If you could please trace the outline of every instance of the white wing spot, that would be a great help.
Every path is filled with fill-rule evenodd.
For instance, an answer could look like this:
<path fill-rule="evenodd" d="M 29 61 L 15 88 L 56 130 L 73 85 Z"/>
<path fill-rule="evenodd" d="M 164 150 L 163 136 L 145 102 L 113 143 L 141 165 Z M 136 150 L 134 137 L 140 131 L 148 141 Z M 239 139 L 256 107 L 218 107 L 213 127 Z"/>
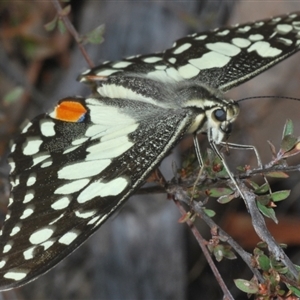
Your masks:
<path fill-rule="evenodd" d="M 17 234 L 21 229 L 21 225 L 19 224 L 14 227 L 13 228 L 10 234 L 10 236 L 13 236 Z"/>
<path fill-rule="evenodd" d="M 240 33 L 244 33 L 248 32 L 251 28 L 250 26 L 247 26 L 243 27 L 237 28 L 237 32 Z"/>
<path fill-rule="evenodd" d="M 13 242 L 11 241 L 9 242 L 5 245 L 3 249 L 3 253 L 5 253 L 9 252 L 12 248 Z"/>
<path fill-rule="evenodd" d="M 6 260 L 4 259 L 3 258 L 0 262 L 0 269 L 4 267 L 6 263 Z"/>
<path fill-rule="evenodd" d="M 43 163 L 43 165 L 42 163 L 40 167 L 43 168 L 45 168 L 51 166 L 53 162 L 52 159 L 49 159 L 49 160 Z"/>
<path fill-rule="evenodd" d="M 186 64 L 186 65 L 179 67 L 178 70 L 179 73 L 183 78 L 188 79 L 192 78 L 196 76 L 200 73 L 200 70 L 192 65 L 190 64 Z"/>
<path fill-rule="evenodd" d="M 144 62 L 147 63 L 155 63 L 162 60 L 162 59 L 161 57 L 157 57 L 153 56 L 154 57 L 148 57 L 143 59 Z"/>
<path fill-rule="evenodd" d="M 90 114 L 91 120 L 94 124 L 107 125 L 111 128 L 113 124 L 114 126 L 117 119 L 118 120 L 118 124 L 124 124 L 122 125 L 135 123 L 135 119 L 134 119 L 130 116 L 127 114 L 121 112 L 119 108 L 111 106 L 106 105 L 98 100 L 99 99 L 88 98 L 86 101 L 87 105 L 90 110 Z"/>
<path fill-rule="evenodd" d="M 80 218 L 87 219 L 85 218 L 89 218 L 91 217 L 97 213 L 98 212 L 94 210 L 90 211 L 81 211 L 77 210 L 76 212 L 75 210 L 75 215 Z"/>
<path fill-rule="evenodd" d="M 280 17 L 276 17 L 271 20 L 276 23 L 282 20 L 282 18 Z"/>
<path fill-rule="evenodd" d="M 94 228 L 101 224 L 103 221 L 107 216 L 108 215 L 104 215 L 94 226 Z"/>
<path fill-rule="evenodd" d="M 238 47 L 229 43 L 221 42 L 217 42 L 215 43 L 210 43 L 206 44 L 206 48 L 215 52 L 221 54 L 228 56 L 235 56 L 241 52 L 241 49 Z"/>
<path fill-rule="evenodd" d="M 39 244 L 44 242 L 48 240 L 53 234 L 55 230 L 55 227 L 51 226 L 53 227 L 47 227 L 41 228 L 36 231 L 30 236 L 29 240 L 31 244 Z"/>
<path fill-rule="evenodd" d="M 39 149 L 40 145 L 44 142 L 41 140 L 37 138 L 39 137 L 30 137 L 29 139 L 28 137 L 23 145 L 23 154 L 26 155 L 30 156 L 39 152 Z"/>
<path fill-rule="evenodd" d="M 174 57 L 172 57 L 167 60 L 172 64 L 176 63 L 176 60 L 178 60 Z"/>
<path fill-rule="evenodd" d="M 40 129 L 43 136 L 48 137 L 55 136 L 56 133 L 54 129 L 55 123 L 52 121 L 47 119 L 43 119 L 41 120 L 40 121 Z"/>
<path fill-rule="evenodd" d="M 73 151 L 79 148 L 81 145 L 75 145 L 77 146 L 72 146 L 63 151 L 63 155 L 64 155 Z"/>
<path fill-rule="evenodd" d="M 58 172 L 58 178 L 61 179 L 73 180 L 85 178 L 94 176 L 100 174 L 111 162 L 110 158 L 106 160 L 101 160 L 96 162 L 94 161 L 86 161 L 72 164 L 64 167 L 60 170 Z"/>
<path fill-rule="evenodd" d="M 75 139 L 77 140 L 72 141 L 72 145 L 73 145 L 75 146 L 80 145 L 84 143 L 89 139 L 87 138 L 78 138 L 80 139 Z"/>
<path fill-rule="evenodd" d="M 174 81 L 179 81 L 183 80 L 183 78 L 178 71 L 178 69 L 177 71 L 174 67 L 170 67 L 166 69 L 166 74 L 167 74 L 169 78 L 176 80 Z"/>
<path fill-rule="evenodd" d="M 3 275 L 3 277 L 7 279 L 11 279 L 17 281 L 18 281 L 26 277 L 29 271 L 30 270 L 22 270 L 15 268 L 16 269 L 12 269 L 8 272 Z"/>
<path fill-rule="evenodd" d="M 199 36 L 194 38 L 194 40 L 203 40 L 207 38 L 207 35 L 201 35 Z"/>
<path fill-rule="evenodd" d="M 90 179 L 79 179 L 81 180 L 76 180 L 69 183 L 64 184 L 56 189 L 54 192 L 54 194 L 59 194 L 68 195 L 72 193 L 74 193 L 80 190 L 90 182 Z"/>
<path fill-rule="evenodd" d="M 122 177 L 120 177 L 105 183 L 98 181 L 92 183 L 83 190 L 79 195 L 77 199 L 78 204 L 79 203 L 84 203 L 96 197 L 116 196 L 117 195 L 121 193 L 128 185 L 129 184 L 128 180 Z"/>
<path fill-rule="evenodd" d="M 257 29 L 258 28 L 264 25 L 264 22 L 262 21 L 261 21 L 254 23 L 253 27 L 254 25 Z"/>
<path fill-rule="evenodd" d="M 38 164 L 39 163 L 51 157 L 50 155 L 46 154 L 39 153 L 33 156 L 33 165 L 31 167 Z"/>
<path fill-rule="evenodd" d="M 221 31 L 217 33 L 216 32 L 216 36 L 225 36 L 230 32 L 227 28 L 226 30 Z"/>
<path fill-rule="evenodd" d="M 154 67 L 156 68 L 154 69 L 159 70 L 164 70 L 168 67 L 165 65 L 158 65 Z"/>
<path fill-rule="evenodd" d="M 30 122 L 29 121 L 27 125 L 26 123 L 26 126 L 22 129 L 21 133 L 26 133 L 31 126 L 33 124 Z"/>
<path fill-rule="evenodd" d="M 249 40 L 252 41 L 257 41 L 265 39 L 264 38 L 264 36 L 260 34 L 253 34 L 249 36 Z"/>
<path fill-rule="evenodd" d="M 87 225 L 91 225 L 97 222 L 100 218 L 100 216 L 96 216 L 98 217 L 95 217 L 88 222 Z"/>
<path fill-rule="evenodd" d="M 277 40 L 283 44 L 287 46 L 288 46 L 292 45 L 293 41 L 292 40 L 280 37 L 278 37 Z"/>
<path fill-rule="evenodd" d="M 68 232 L 61 237 L 58 241 L 58 242 L 62 244 L 69 245 L 77 238 L 80 233 L 80 232 L 76 230 L 72 230 Z"/>
<path fill-rule="evenodd" d="M 28 186 L 32 186 L 36 181 L 36 174 L 35 173 L 31 173 L 29 176 L 29 177 L 26 184 Z"/>
<path fill-rule="evenodd" d="M 128 150 L 133 146 L 133 142 L 129 141 L 127 136 L 123 136 L 112 140 L 101 142 L 87 148 L 87 152 L 89 152 L 86 157 L 86 160 L 92 160 L 92 161 L 100 159 L 102 159 L 95 165 L 99 168 L 100 172 L 106 168 L 111 162 L 112 161 L 108 158 L 114 158 L 119 156 L 124 153 Z"/>
<path fill-rule="evenodd" d="M 37 246 L 32 246 L 34 247 L 31 247 L 23 252 L 24 259 L 27 260 L 34 258 L 34 251 L 36 247 Z"/>
<path fill-rule="evenodd" d="M 104 83 L 103 85 L 97 88 L 98 93 L 104 97 L 112 98 L 129 99 L 143 102 L 155 104 L 156 102 L 155 100 L 151 98 L 138 93 L 131 89 L 126 87 L 114 84 L 106 84 Z M 107 107 L 112 111 L 113 107 Z M 120 111 L 116 113 L 120 114 Z M 117 111 L 117 109 L 114 110 Z M 99 119 L 98 122 L 99 124 Z"/>
<path fill-rule="evenodd" d="M 11 149 L 11 153 L 13 153 L 14 152 L 16 148 L 16 144 L 14 144 L 12 145 L 10 151 Z"/>
<path fill-rule="evenodd" d="M 243 38 L 233 38 L 231 41 L 233 44 L 241 48 L 245 48 L 249 46 L 250 46 L 251 42 L 247 39 Z"/>
<path fill-rule="evenodd" d="M 271 47 L 270 43 L 269 43 L 265 41 L 258 41 L 251 45 L 247 50 L 249 52 L 256 51 L 259 56 L 264 57 L 275 57 L 282 53 L 282 50 L 272 47 Z"/>
<path fill-rule="evenodd" d="M 50 240 L 45 242 L 39 245 L 44 247 L 44 251 L 45 251 L 49 248 L 54 244 L 54 241 L 52 240 Z"/>
<path fill-rule="evenodd" d="M 292 25 L 288 24 L 278 24 L 276 27 L 276 31 L 280 34 L 286 34 L 293 30 L 293 29 Z"/>
<path fill-rule="evenodd" d="M 28 190 L 26 193 L 26 194 L 24 198 L 23 203 L 27 203 L 31 201 L 34 197 L 34 193 L 35 194 L 34 190 Z"/>
<path fill-rule="evenodd" d="M 108 76 L 113 74 L 114 73 L 121 71 L 122 70 L 105 69 L 107 70 L 102 70 L 96 73 L 97 76 Z"/>
<path fill-rule="evenodd" d="M 9 160 L 9 165 L 11 169 L 10 172 L 11 173 L 15 170 L 15 166 L 16 166 L 15 162 L 11 160 Z"/>
<path fill-rule="evenodd" d="M 71 200 L 70 196 L 65 196 L 61 198 L 54 202 L 51 206 L 52 209 L 57 210 L 65 209 L 70 204 Z"/>
<path fill-rule="evenodd" d="M 10 212 L 9 210 L 7 213 L 4 221 L 6 222 L 10 217 L 11 217 Z"/>
<path fill-rule="evenodd" d="M 54 219 L 54 220 L 49 223 L 49 225 L 52 225 L 62 218 L 64 217 L 65 213 L 63 213 L 58 217 Z"/>
<path fill-rule="evenodd" d="M 132 64 L 132 62 L 124 61 L 120 61 L 116 63 L 111 67 L 116 68 L 125 68 Z"/>
<path fill-rule="evenodd" d="M 181 53 L 185 51 L 191 47 L 193 45 L 189 43 L 185 43 L 187 44 L 184 44 L 173 50 L 173 54 L 174 54 L 176 55 Z"/>
<path fill-rule="evenodd" d="M 291 14 L 290 13 L 289 18 L 293 19 L 297 17 L 297 14 L 293 14 L 295 13 Z"/>
<path fill-rule="evenodd" d="M 14 200 L 13 197 L 9 197 L 9 201 L 8 206 L 11 206 L 12 205 L 14 201 L 12 200 Z"/>
<path fill-rule="evenodd" d="M 295 21 L 293 22 L 292 23 L 292 24 L 295 30 L 299 31 L 300 29 L 300 21 Z"/>
<path fill-rule="evenodd" d="M 32 205 L 28 205 L 30 206 L 27 206 L 23 212 L 23 213 L 20 218 L 21 219 L 25 219 L 29 217 L 34 211 L 34 206 Z"/>
<path fill-rule="evenodd" d="M 193 65 L 200 70 L 214 68 L 220 68 L 225 66 L 230 61 L 230 57 L 219 53 L 213 52 L 212 51 L 203 55 L 202 57 L 194 59 L 190 59 L 189 62 Z"/>

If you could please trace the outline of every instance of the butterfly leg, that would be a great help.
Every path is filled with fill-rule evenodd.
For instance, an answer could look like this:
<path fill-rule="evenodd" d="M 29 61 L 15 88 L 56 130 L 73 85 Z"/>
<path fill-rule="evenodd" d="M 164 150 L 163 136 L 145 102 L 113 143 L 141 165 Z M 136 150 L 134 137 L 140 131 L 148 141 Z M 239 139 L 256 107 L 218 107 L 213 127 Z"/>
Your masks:
<path fill-rule="evenodd" d="M 221 142 L 221 146 L 222 145 L 226 146 L 232 149 L 239 149 L 246 150 L 250 150 L 254 152 L 256 157 L 258 167 L 261 169 L 263 169 L 263 165 L 259 154 L 255 146 L 251 145 L 246 145 L 231 143 Z M 268 186 L 271 193 L 272 193 L 269 182 L 264 174 L 262 174 L 263 177 L 265 182 Z"/>

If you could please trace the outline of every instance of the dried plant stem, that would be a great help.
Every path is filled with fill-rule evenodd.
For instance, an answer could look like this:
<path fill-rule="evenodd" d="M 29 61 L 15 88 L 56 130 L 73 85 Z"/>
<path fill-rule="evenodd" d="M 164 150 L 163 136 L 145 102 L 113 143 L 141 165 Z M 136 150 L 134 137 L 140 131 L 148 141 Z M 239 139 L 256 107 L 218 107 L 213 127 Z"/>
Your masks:
<path fill-rule="evenodd" d="M 91 60 L 82 43 L 80 36 L 75 28 L 71 22 L 70 23 L 69 17 L 63 14 L 63 10 L 59 2 L 59 0 L 52 0 L 52 2 L 57 11 L 59 18 L 62 20 L 65 25 L 67 29 L 74 38 L 83 56 L 91 69 L 92 68 L 94 67 L 94 64 L 92 60 Z"/>

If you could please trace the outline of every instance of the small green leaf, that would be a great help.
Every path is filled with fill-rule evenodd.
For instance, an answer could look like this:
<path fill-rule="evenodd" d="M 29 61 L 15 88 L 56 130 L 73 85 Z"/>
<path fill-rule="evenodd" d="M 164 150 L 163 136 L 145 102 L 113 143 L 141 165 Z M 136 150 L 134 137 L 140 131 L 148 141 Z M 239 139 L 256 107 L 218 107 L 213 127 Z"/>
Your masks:
<path fill-rule="evenodd" d="M 289 119 L 288 119 L 285 124 L 283 132 L 282 139 L 286 136 L 294 134 L 293 133 L 293 124 L 291 120 Z"/>
<path fill-rule="evenodd" d="M 60 33 L 63 34 L 66 32 L 66 28 L 64 22 L 63 21 L 59 19 L 57 25 L 58 23 L 58 28 Z"/>
<path fill-rule="evenodd" d="M 263 254 L 264 255 L 260 255 L 258 258 L 258 262 L 260 267 L 263 271 L 268 271 L 270 268 L 270 260 L 267 256 Z"/>
<path fill-rule="evenodd" d="M 103 36 L 105 28 L 105 25 L 102 24 L 94 29 L 88 33 L 84 35 L 83 39 L 85 39 L 83 40 L 92 44 L 99 44 L 103 42 L 104 40 Z"/>
<path fill-rule="evenodd" d="M 229 188 L 225 188 L 218 187 L 214 188 L 211 188 L 209 191 L 209 195 L 212 197 L 220 197 L 226 195 L 232 194 L 233 192 L 234 191 Z"/>
<path fill-rule="evenodd" d="M 265 176 L 276 178 L 288 178 L 289 176 L 289 175 L 281 171 L 273 171 L 265 174 L 267 175 Z"/>
<path fill-rule="evenodd" d="M 255 193 L 258 194 L 263 194 L 269 191 L 269 187 L 268 183 L 265 183 L 259 187 L 256 189 L 255 188 Z"/>
<path fill-rule="evenodd" d="M 259 203 L 265 206 L 269 204 L 271 199 L 270 195 L 268 194 L 269 195 L 265 195 L 257 196 L 256 198 L 258 202 L 259 200 Z"/>
<path fill-rule="evenodd" d="M 281 142 L 281 151 L 284 153 L 289 151 L 293 149 L 295 146 L 298 140 L 297 139 L 297 138 L 291 135 L 288 135 L 284 136 L 284 137 Z"/>
<path fill-rule="evenodd" d="M 234 282 L 237 288 L 246 293 L 250 294 L 254 294 L 258 292 L 259 290 L 259 288 L 257 284 L 253 282 L 242 279 L 235 279 Z"/>
<path fill-rule="evenodd" d="M 287 198 L 288 197 L 289 197 L 291 191 L 289 190 L 281 190 L 283 191 L 278 191 L 271 194 L 271 197 L 274 202 L 276 202 L 281 201 Z"/>
<path fill-rule="evenodd" d="M 265 249 L 269 247 L 268 246 L 266 242 L 261 241 L 257 243 L 257 247 L 261 249 Z M 256 247 L 255 249 L 257 249 Z"/>
<path fill-rule="evenodd" d="M 205 214 L 209 217 L 213 217 L 217 214 L 212 210 L 208 209 L 204 209 Z"/>
<path fill-rule="evenodd" d="M 248 181 L 248 182 L 254 189 L 255 190 L 259 188 L 259 186 L 256 182 L 249 180 Z"/>
<path fill-rule="evenodd" d="M 288 284 L 287 283 L 287 287 L 290 288 L 288 289 L 292 291 L 295 296 L 300 297 L 300 290 L 297 288 Z"/>
<path fill-rule="evenodd" d="M 225 204 L 231 201 L 235 198 L 235 195 L 233 194 L 229 194 L 231 195 L 225 195 L 218 198 L 217 201 L 218 202 L 221 204 Z"/>
<path fill-rule="evenodd" d="M 62 9 L 60 13 L 61 16 L 67 16 L 71 11 L 71 5 L 68 5 Z"/>
<path fill-rule="evenodd" d="M 56 15 L 53 20 L 44 25 L 44 27 L 46 31 L 53 31 L 55 28 L 57 24 L 58 18 Z"/>
<path fill-rule="evenodd" d="M 14 102 L 20 98 L 24 92 L 24 88 L 20 87 L 16 87 L 14 88 L 4 96 L 3 100 L 5 104 L 10 104 Z"/>
<path fill-rule="evenodd" d="M 223 245 L 216 245 L 218 246 L 214 247 L 213 253 L 217 261 L 219 262 L 223 259 L 224 255 L 223 253 L 224 247 Z"/>
<path fill-rule="evenodd" d="M 264 215 L 269 218 L 271 218 L 277 225 L 278 221 L 276 217 L 275 212 L 272 208 L 268 208 L 260 203 L 261 202 L 257 202 L 257 205 L 259 209 L 262 213 Z"/>
<path fill-rule="evenodd" d="M 231 247 L 226 247 L 226 246 L 224 247 L 223 256 L 226 258 L 232 260 L 237 258 L 237 257 L 233 251 L 232 252 Z"/>

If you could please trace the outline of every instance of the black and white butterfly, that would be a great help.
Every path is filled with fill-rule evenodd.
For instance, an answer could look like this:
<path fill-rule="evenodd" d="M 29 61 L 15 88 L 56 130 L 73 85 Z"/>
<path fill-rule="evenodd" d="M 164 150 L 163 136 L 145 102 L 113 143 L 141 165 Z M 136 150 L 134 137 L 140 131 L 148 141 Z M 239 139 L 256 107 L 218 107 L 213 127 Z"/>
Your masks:
<path fill-rule="evenodd" d="M 248 80 L 299 50 L 300 44 L 300 12 L 261 21 L 190 35 L 179 40 L 169 49 L 162 53 L 131 57 L 118 62 L 107 62 L 81 75 L 79 80 L 90 84 L 94 93 L 88 98 L 73 97 L 62 99 L 52 112 L 38 116 L 27 125 L 13 143 L 9 160 L 11 168 L 11 183 L 12 187 L 9 209 L 0 238 L 0 290 L 6 290 L 25 284 L 46 272 L 78 247 L 131 195 L 142 185 L 149 174 L 185 134 L 207 133 L 211 145 L 218 145 L 230 132 L 239 111 L 237 103 L 224 97 L 223 92 Z"/>

